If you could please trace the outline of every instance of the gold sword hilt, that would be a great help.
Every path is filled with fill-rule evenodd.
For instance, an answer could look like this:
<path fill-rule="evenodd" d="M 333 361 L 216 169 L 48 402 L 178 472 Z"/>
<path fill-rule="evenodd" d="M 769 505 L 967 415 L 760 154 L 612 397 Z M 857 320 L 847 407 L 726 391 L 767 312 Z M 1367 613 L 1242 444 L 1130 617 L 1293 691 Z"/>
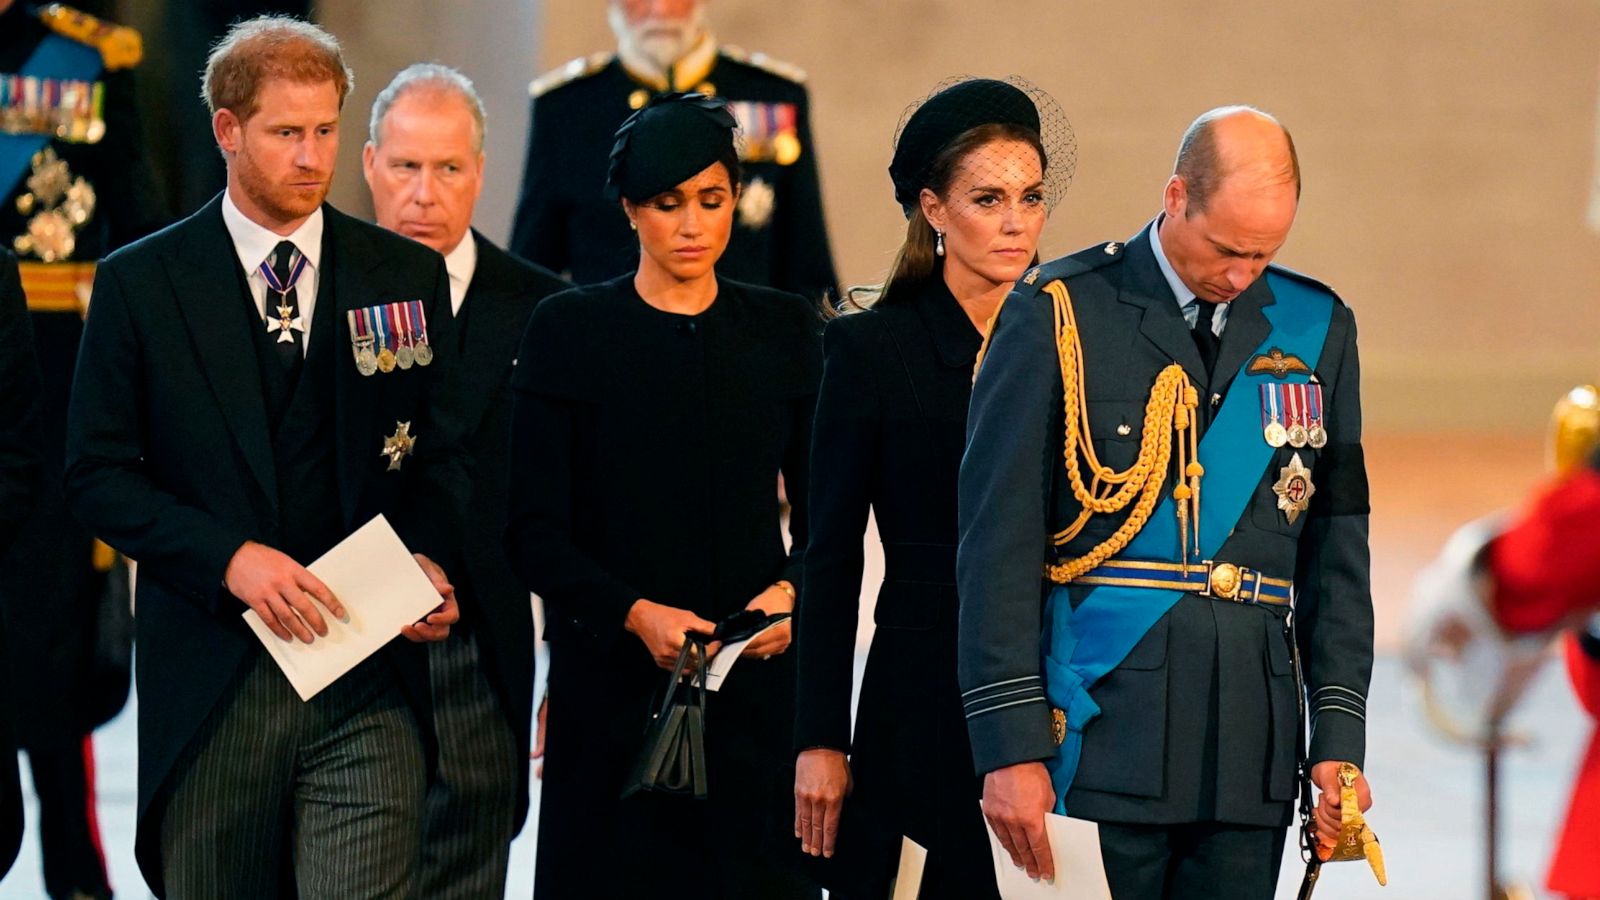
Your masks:
<path fill-rule="evenodd" d="M 1355 785 L 1361 774 L 1357 767 L 1349 763 L 1341 763 L 1338 773 L 1340 788 L 1341 829 L 1335 842 L 1331 847 L 1318 843 L 1314 852 L 1321 863 L 1366 859 L 1380 885 L 1387 885 L 1386 869 L 1379 841 L 1361 813 Z M 1308 878 L 1314 880 L 1308 870 Z"/>

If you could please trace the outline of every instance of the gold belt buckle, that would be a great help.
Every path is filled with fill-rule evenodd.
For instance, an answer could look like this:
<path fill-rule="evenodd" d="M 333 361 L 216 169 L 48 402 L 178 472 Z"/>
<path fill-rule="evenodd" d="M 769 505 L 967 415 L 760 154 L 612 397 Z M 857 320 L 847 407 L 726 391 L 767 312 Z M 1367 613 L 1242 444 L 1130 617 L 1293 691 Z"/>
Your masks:
<path fill-rule="evenodd" d="M 1221 563 L 1213 562 L 1208 578 L 1207 595 L 1230 601 L 1237 601 L 1244 576 L 1240 567 L 1231 563 Z"/>

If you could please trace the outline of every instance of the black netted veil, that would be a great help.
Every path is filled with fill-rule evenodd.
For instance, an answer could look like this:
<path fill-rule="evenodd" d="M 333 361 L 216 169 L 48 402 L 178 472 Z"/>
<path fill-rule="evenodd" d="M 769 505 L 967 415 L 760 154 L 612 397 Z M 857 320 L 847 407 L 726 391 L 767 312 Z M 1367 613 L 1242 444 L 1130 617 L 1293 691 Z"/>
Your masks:
<path fill-rule="evenodd" d="M 1003 80 L 962 76 L 945 80 L 923 99 L 906 108 L 895 132 L 893 157 L 889 170 L 897 199 L 908 218 L 917 207 L 920 191 L 929 185 L 935 163 L 942 151 L 968 130 L 993 123 L 1017 125 L 1037 133 L 1044 151 L 1043 185 L 1046 205 L 1053 210 L 1071 182 L 1078 157 L 1074 131 L 1058 103 L 1048 94 L 1021 77 L 1011 76 Z"/>

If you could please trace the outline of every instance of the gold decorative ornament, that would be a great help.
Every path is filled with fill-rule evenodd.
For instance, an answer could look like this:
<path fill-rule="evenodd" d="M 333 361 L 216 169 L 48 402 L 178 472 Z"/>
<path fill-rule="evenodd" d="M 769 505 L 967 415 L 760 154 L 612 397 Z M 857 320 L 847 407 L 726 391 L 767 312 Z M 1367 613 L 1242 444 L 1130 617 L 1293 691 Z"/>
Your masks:
<path fill-rule="evenodd" d="M 143 58 L 143 47 L 141 34 L 132 28 L 113 24 L 54 2 L 37 12 L 40 21 L 57 33 L 97 49 L 107 70 L 114 71 L 135 67 Z"/>
<path fill-rule="evenodd" d="M 1549 464 L 1557 473 L 1565 473 L 1585 463 L 1600 442 L 1600 388 L 1593 385 L 1582 385 L 1572 389 L 1557 402 L 1551 414 L 1548 453 Z"/>
<path fill-rule="evenodd" d="M 741 224 L 749 229 L 758 230 L 769 224 L 775 207 L 775 190 L 768 182 L 758 177 L 753 179 L 742 189 L 737 205 L 737 209 Z"/>
<path fill-rule="evenodd" d="M 1311 370 L 1300 358 L 1292 354 L 1287 354 L 1279 348 L 1273 347 L 1265 354 L 1258 354 L 1249 361 L 1246 374 L 1271 374 L 1274 378 L 1283 379 L 1290 373 L 1310 374 Z"/>
<path fill-rule="evenodd" d="M 414 452 L 416 439 L 409 431 L 411 422 L 397 422 L 395 433 L 385 438 L 383 449 L 379 456 L 388 457 L 389 461 L 386 471 L 400 471 L 402 460 Z"/>
<path fill-rule="evenodd" d="M 1355 784 L 1360 776 L 1360 770 L 1350 762 L 1340 763 L 1339 771 L 1341 823 L 1339 834 L 1333 846 L 1317 845 L 1316 852 L 1319 859 L 1324 862 L 1352 861 L 1366 859 L 1380 885 L 1387 885 L 1385 862 L 1378 839 L 1365 821 L 1360 809 Z"/>
<path fill-rule="evenodd" d="M 1240 569 L 1232 563 L 1218 563 L 1213 568 L 1209 577 L 1209 584 L 1210 592 L 1216 597 L 1230 601 L 1237 599 L 1242 581 Z"/>
<path fill-rule="evenodd" d="M 1296 451 L 1289 465 L 1280 469 L 1280 477 L 1273 487 L 1274 493 L 1278 496 L 1277 507 L 1285 513 L 1288 523 L 1293 524 L 1301 513 L 1308 508 L 1311 496 L 1315 493 L 1315 487 L 1311 479 L 1311 470 L 1304 465 L 1300 454 Z"/>
<path fill-rule="evenodd" d="M 1051 733 L 1054 743 L 1058 746 L 1063 744 L 1068 731 L 1066 715 L 1062 709 L 1051 707 Z"/>
<path fill-rule="evenodd" d="M 1144 526 L 1156 506 L 1175 455 L 1179 482 L 1172 491 L 1180 530 L 1182 564 L 1187 571 L 1191 549 L 1190 524 L 1193 520 L 1193 551 L 1198 559 L 1200 486 L 1204 470 L 1198 461 L 1198 434 L 1196 424 L 1197 391 L 1180 365 L 1170 364 L 1158 376 L 1147 400 L 1138 455 L 1132 466 L 1119 472 L 1101 464 L 1094 450 L 1085 385 L 1082 348 L 1071 299 L 1064 282 L 1058 279 L 1043 287 L 1054 301 L 1056 341 L 1063 388 L 1064 420 L 1063 461 L 1071 489 L 1082 510 L 1074 522 L 1053 536 L 1054 546 L 1063 546 L 1080 534 L 1094 514 L 1115 514 L 1133 505 L 1124 523 L 1107 539 L 1081 557 L 1045 567 L 1052 582 L 1065 585 L 1120 552 Z M 1107 252 L 1114 252 L 1115 244 L 1107 244 Z M 1083 471 L 1091 476 L 1086 484 Z"/>
<path fill-rule="evenodd" d="M 792 165 L 802 156 L 802 145 L 797 135 L 792 131 L 787 131 L 778 132 L 772 139 L 773 151 L 774 158 L 779 165 L 784 166 Z"/>
<path fill-rule="evenodd" d="M 641 88 L 633 91 L 629 94 L 628 103 L 630 109 L 637 110 L 642 108 L 649 102 L 650 94 L 646 89 Z"/>
<path fill-rule="evenodd" d="M 20 215 L 29 216 L 24 233 L 13 238 L 12 247 L 19 255 L 53 263 L 69 259 L 76 248 L 75 233 L 92 219 L 97 202 L 94 190 L 83 177 L 74 177 L 66 161 L 59 158 L 52 147 L 47 146 L 33 155 L 30 173 L 25 183 L 27 190 L 16 198 L 15 206 Z"/>

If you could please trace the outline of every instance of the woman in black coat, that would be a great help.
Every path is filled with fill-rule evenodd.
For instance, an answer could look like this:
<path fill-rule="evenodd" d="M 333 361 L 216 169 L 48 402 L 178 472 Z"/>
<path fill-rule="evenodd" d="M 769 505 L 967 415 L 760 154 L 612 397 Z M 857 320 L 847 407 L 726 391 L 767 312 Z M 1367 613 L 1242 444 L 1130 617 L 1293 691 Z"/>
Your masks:
<path fill-rule="evenodd" d="M 799 669 L 794 827 L 804 853 L 836 859 L 815 867 L 835 897 L 883 897 L 905 835 L 929 850 L 920 897 L 971 900 L 997 895 L 956 676 L 956 490 L 973 368 L 987 324 L 1013 283 L 1032 265 L 1049 206 L 1065 188 L 1073 163 L 1070 129 L 1049 97 L 1024 85 L 976 78 L 947 87 L 930 97 L 905 121 L 890 169 L 896 196 L 909 221 L 906 238 L 871 308 L 832 320 L 824 335 L 824 371 L 814 431 L 807 575 L 797 616 Z M 874 511 L 886 561 L 852 741 L 849 711 L 868 508 Z"/>
<path fill-rule="evenodd" d="M 711 898 L 816 898 L 817 888 L 770 861 L 761 838 L 787 823 L 788 764 L 792 758 L 794 667 L 787 622 L 757 636 L 706 709 L 707 799 L 645 791 L 620 799 L 649 720 L 688 632 L 711 633 L 717 622 L 744 609 L 789 613 L 800 586 L 806 526 L 807 455 L 820 366 L 817 313 L 799 296 L 719 279 L 713 266 L 729 241 L 740 182 L 732 116 L 723 102 L 693 94 L 659 97 L 622 125 L 612 157 L 609 186 L 639 234 L 642 258 L 635 274 L 546 298 L 531 317 L 516 367 L 508 551 L 523 580 L 546 604 L 551 660 L 535 896 L 542 898 L 688 896 Z M 785 549 L 778 489 L 781 472 L 795 501 L 788 522 L 793 551 Z"/>

